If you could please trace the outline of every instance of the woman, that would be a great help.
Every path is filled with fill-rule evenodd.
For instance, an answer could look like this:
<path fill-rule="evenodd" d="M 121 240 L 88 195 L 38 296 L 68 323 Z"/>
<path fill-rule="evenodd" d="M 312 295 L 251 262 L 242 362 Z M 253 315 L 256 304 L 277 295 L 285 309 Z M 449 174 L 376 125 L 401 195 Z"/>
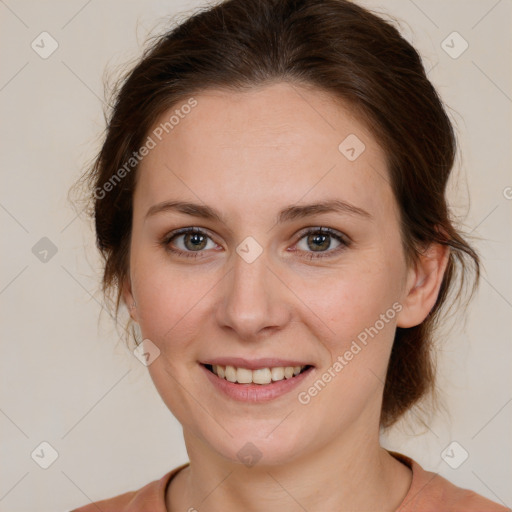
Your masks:
<path fill-rule="evenodd" d="M 88 175 L 92 190 L 98 246 L 105 258 L 104 289 L 115 293 L 117 312 L 124 303 L 144 338 L 135 351 L 144 362 L 162 399 L 182 425 L 190 461 L 142 489 L 75 509 L 81 511 L 271 510 L 388 511 L 501 511 L 507 509 L 425 470 L 407 456 L 382 449 L 378 434 L 433 391 L 434 373 L 430 350 L 432 331 L 455 284 L 458 269 L 463 278 L 471 261 L 478 281 L 479 257 L 450 222 L 445 193 L 456 150 L 451 123 L 415 52 L 392 25 L 346 0 L 229 0 L 193 16 L 157 40 L 120 87 L 100 154 Z"/>

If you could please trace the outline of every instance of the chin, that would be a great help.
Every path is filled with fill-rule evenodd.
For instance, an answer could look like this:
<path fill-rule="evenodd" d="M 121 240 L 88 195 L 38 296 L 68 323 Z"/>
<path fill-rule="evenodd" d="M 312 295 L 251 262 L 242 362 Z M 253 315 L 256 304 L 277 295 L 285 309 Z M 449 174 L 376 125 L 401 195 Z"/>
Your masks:
<path fill-rule="evenodd" d="M 241 428 L 234 432 L 230 430 L 234 437 L 226 435 L 219 439 L 212 439 L 208 436 L 204 439 L 211 447 L 213 451 L 217 452 L 220 456 L 233 463 L 246 465 L 247 467 L 260 466 L 273 466 L 286 465 L 302 455 L 307 444 L 306 433 L 297 429 L 293 434 L 289 428 L 276 432 L 279 428 L 272 432 L 279 423 L 269 421 L 268 425 L 256 427 Z"/>

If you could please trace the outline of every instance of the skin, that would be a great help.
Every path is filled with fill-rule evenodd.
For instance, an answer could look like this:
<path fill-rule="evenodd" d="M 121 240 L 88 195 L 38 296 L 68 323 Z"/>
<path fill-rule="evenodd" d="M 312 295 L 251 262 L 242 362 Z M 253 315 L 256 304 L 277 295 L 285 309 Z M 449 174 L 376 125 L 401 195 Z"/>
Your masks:
<path fill-rule="evenodd" d="M 167 490 L 167 510 L 249 511 L 344 510 L 395 510 L 408 492 L 412 473 L 379 445 L 379 420 L 385 375 L 396 327 L 409 327 L 422 322 L 435 303 L 448 257 L 447 248 L 431 245 L 414 267 L 406 266 L 399 231 L 399 210 L 390 187 L 384 152 L 368 129 L 344 103 L 316 89 L 277 82 L 242 93 L 209 90 L 194 96 L 199 104 L 141 161 L 135 194 L 129 277 L 123 285 L 123 296 L 132 317 L 140 326 L 144 338 L 151 340 L 162 353 L 147 369 L 162 399 L 182 425 L 191 465 L 177 475 Z M 316 367 L 300 388 L 267 403 L 239 403 L 221 394 L 210 384 L 198 362 L 219 356 L 296 358 Z M 306 406 L 298 402 L 297 393 L 308 389 L 350 346 L 356 336 L 374 323 L 397 302 L 403 308 Z M 371 218 L 334 211 L 276 224 L 277 213 L 289 205 L 316 203 L 328 199 L 340 199 L 367 211 Z M 168 252 L 162 239 L 174 230 L 186 227 L 201 227 L 210 237 L 196 260 Z M 224 223 L 168 210 L 145 218 L 148 208 L 167 200 L 180 200 L 213 206 L 223 217 Z M 340 241 L 308 242 L 305 228 L 329 227 L 347 236 L 352 243 L 339 252 Z M 337 148 L 349 134 L 355 134 L 367 147 L 355 161 L 349 161 Z M 236 247 L 249 235 L 262 247 L 262 254 L 250 264 L 237 254 Z M 236 454 L 249 441 L 263 454 L 254 467 L 244 466 Z M 174 248 L 194 253 L 194 245 L 183 234 L 171 242 Z M 318 242 L 324 258 L 309 260 L 305 256 L 318 253 Z M 170 118 L 167 111 L 155 125 Z"/>

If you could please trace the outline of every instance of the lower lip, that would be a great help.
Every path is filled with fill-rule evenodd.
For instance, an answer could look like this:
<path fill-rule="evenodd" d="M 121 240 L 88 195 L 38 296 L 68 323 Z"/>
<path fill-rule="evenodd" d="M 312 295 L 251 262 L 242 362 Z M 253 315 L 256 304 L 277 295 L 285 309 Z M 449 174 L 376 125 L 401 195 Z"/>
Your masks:
<path fill-rule="evenodd" d="M 238 401 L 255 403 L 262 402 L 266 402 L 277 398 L 291 391 L 299 385 L 310 374 L 314 367 L 309 368 L 300 374 L 289 379 L 285 379 L 265 385 L 253 384 L 243 384 L 233 383 L 219 377 L 201 364 L 201 366 L 210 382 L 219 390 L 229 397 Z"/>

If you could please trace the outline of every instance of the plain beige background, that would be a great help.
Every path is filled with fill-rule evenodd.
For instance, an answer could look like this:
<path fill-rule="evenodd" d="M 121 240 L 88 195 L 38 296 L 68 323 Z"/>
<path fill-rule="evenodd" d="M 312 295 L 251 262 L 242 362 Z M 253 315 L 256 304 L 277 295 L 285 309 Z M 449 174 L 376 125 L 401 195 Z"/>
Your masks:
<path fill-rule="evenodd" d="M 95 250 L 93 233 L 85 216 L 78 217 L 66 199 L 67 191 L 95 152 L 104 125 L 102 111 L 104 69 L 115 70 L 139 55 L 146 37 L 162 17 L 179 13 L 178 21 L 204 3 L 200 1 L 112 0 L 0 0 L 0 53 L 1 172 L 0 209 L 2 252 L 0 275 L 1 354 L 0 419 L 0 511 L 62 511 L 141 487 L 187 460 L 179 424 L 162 403 L 143 365 L 123 345 L 107 312 L 103 311 L 99 290 L 100 262 Z M 485 268 L 481 286 L 464 322 L 459 317 L 440 344 L 440 384 L 445 394 L 448 414 L 432 419 L 428 428 L 402 426 L 382 439 L 386 446 L 408 454 L 425 467 L 507 506 L 512 507 L 512 429 L 511 324 L 512 311 L 511 240 L 512 177 L 511 172 L 511 0 L 365 0 L 362 4 L 400 19 L 402 33 L 421 51 L 430 76 L 449 108 L 458 130 L 462 157 L 450 191 L 455 214 L 462 217 L 464 229 L 482 239 L 477 243 Z M 59 45 L 55 52 L 44 60 L 30 45 L 45 37 L 45 51 L 51 50 L 51 40 L 40 34 L 46 30 Z M 466 451 L 469 457 L 455 470 L 440 456 L 451 442 L 458 442 L 450 456 L 460 462 Z M 53 448 L 59 457 L 45 470 L 35 461 L 50 461 Z M 40 244 L 47 248 L 46 261 L 41 261 Z"/>

